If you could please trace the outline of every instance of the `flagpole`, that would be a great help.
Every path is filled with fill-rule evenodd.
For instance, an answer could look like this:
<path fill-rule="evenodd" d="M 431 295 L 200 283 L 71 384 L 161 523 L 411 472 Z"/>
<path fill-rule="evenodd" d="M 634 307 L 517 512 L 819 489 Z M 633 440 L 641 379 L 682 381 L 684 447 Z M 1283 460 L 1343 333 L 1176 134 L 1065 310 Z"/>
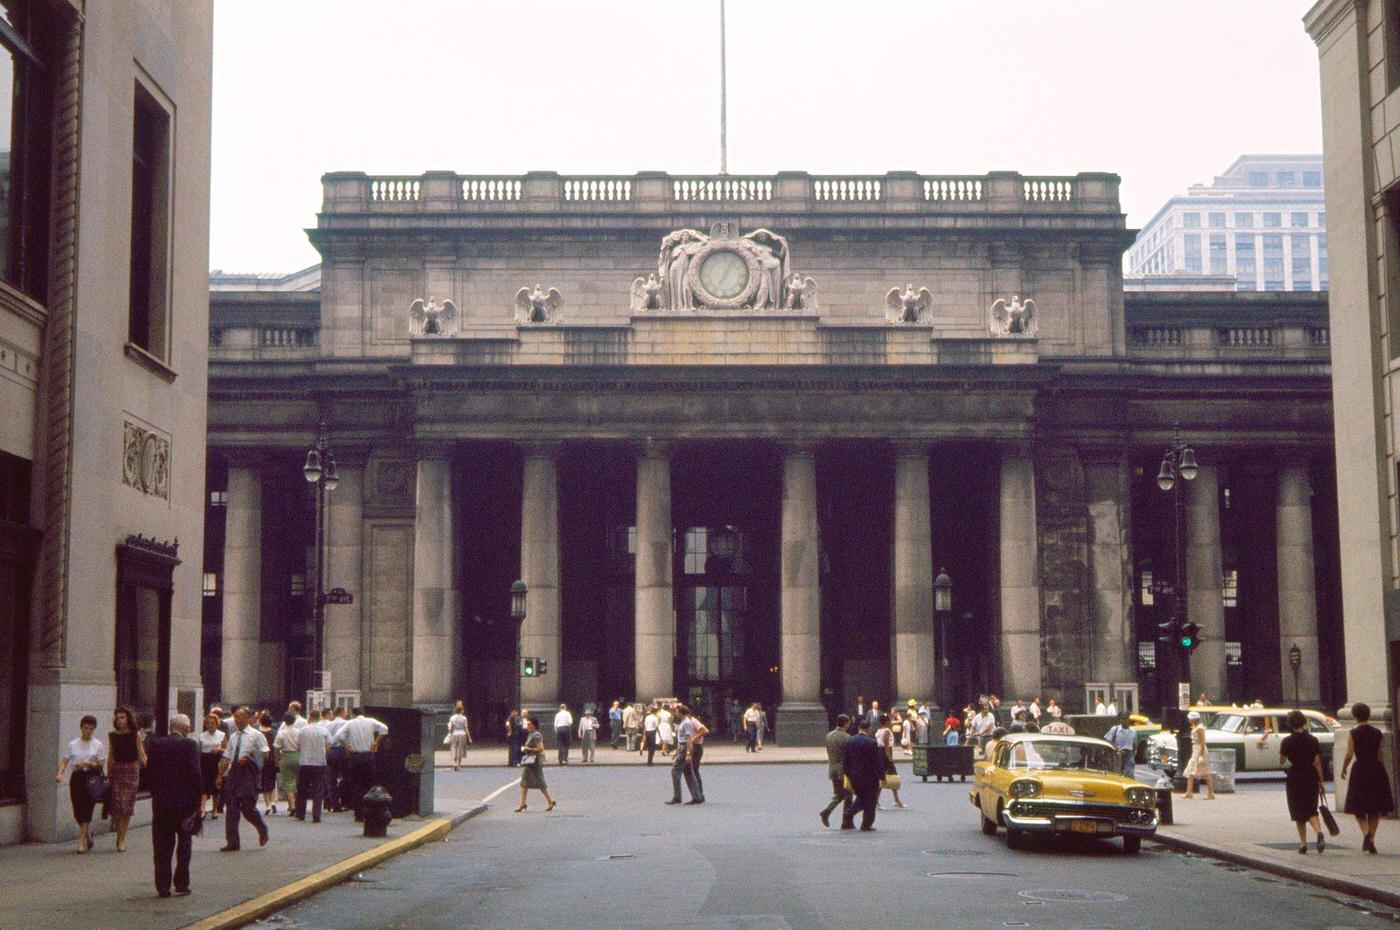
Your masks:
<path fill-rule="evenodd" d="M 727 175 L 727 81 L 725 7 L 725 0 L 720 0 L 720 58 L 721 76 L 720 125 L 720 175 Z"/>

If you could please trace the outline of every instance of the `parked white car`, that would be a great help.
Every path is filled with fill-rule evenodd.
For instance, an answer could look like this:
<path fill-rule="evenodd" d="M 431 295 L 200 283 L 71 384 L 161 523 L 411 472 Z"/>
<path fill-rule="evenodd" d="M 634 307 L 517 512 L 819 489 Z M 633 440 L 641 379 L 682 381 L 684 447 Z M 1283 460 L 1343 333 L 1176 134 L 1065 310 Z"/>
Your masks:
<path fill-rule="evenodd" d="M 1208 749 L 1232 749 L 1236 757 L 1236 772 L 1282 771 L 1280 744 L 1288 732 L 1285 721 L 1289 708 L 1230 708 L 1216 710 L 1212 719 L 1207 722 L 1206 741 Z M 1319 741 L 1325 770 L 1329 777 L 1337 724 L 1323 713 L 1313 710 L 1303 710 L 1310 731 Z M 1152 737 L 1149 742 L 1148 761 L 1152 768 L 1169 770 L 1174 773 L 1178 766 L 1176 733 L 1163 732 Z"/>

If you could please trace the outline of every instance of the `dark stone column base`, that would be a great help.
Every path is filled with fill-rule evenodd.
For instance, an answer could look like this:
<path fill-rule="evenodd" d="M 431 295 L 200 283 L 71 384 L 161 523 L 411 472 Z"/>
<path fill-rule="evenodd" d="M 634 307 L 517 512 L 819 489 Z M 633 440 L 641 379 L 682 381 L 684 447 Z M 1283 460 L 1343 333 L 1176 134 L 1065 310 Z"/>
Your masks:
<path fill-rule="evenodd" d="M 775 730 L 776 741 L 782 746 L 823 746 L 830 725 L 826 708 L 820 704 L 811 702 L 785 702 L 776 709 Z"/>

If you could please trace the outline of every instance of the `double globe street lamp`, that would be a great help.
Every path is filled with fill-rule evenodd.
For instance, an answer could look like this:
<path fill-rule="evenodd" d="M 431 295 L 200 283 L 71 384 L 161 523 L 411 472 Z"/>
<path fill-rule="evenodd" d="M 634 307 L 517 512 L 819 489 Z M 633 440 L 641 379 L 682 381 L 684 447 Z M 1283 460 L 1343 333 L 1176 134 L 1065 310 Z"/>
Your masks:
<path fill-rule="evenodd" d="M 1180 663 L 1179 676 L 1190 682 L 1190 654 L 1199 641 L 1199 627 L 1187 620 L 1184 597 L 1185 581 L 1182 561 L 1183 495 L 1183 482 L 1193 481 L 1200 472 L 1193 447 L 1181 440 L 1179 429 L 1174 429 L 1172 444 L 1165 450 L 1156 480 L 1161 491 L 1173 493 L 1173 515 L 1174 519 L 1173 550 L 1174 566 L 1172 592 L 1172 619 L 1158 625 L 1163 634 L 1158 641 L 1172 645 Z"/>
<path fill-rule="evenodd" d="M 510 588 L 510 615 L 515 624 L 515 668 L 514 709 L 524 714 L 520 706 L 521 700 L 522 652 L 522 635 L 523 623 L 526 617 L 528 587 L 523 580 L 517 579 Z"/>
<path fill-rule="evenodd" d="M 318 428 L 314 444 L 308 451 L 303 469 L 305 480 L 315 487 L 315 582 L 312 588 L 313 598 L 312 623 L 314 640 L 312 654 L 314 664 L 314 685 L 316 690 L 323 690 L 325 661 L 324 657 L 325 591 L 326 537 L 325 526 L 327 506 L 326 495 L 337 487 L 339 478 L 335 459 L 326 439 L 326 426 L 323 421 Z"/>
<path fill-rule="evenodd" d="M 948 709 L 949 695 L 948 679 L 950 667 L 946 637 L 946 628 L 952 612 L 952 581 L 945 568 L 941 568 L 933 583 L 934 603 L 934 615 L 938 633 L 939 671 L 939 701 L 944 710 Z"/>

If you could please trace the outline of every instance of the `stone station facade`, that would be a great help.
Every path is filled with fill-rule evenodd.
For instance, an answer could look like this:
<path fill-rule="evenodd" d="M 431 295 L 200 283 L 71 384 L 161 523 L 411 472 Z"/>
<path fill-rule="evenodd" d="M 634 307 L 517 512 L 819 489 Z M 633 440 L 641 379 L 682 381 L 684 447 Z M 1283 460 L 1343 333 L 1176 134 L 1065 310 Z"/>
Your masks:
<path fill-rule="evenodd" d="M 354 593 L 354 604 L 327 606 L 327 663 L 334 685 L 377 703 L 469 701 L 475 725 L 491 733 L 512 692 L 515 644 L 507 591 L 517 576 L 530 586 L 521 652 L 548 661 L 549 674 L 523 682 L 527 706 L 677 695 L 714 713 L 730 697 L 774 706 L 780 739 L 808 741 L 857 696 L 964 703 L 981 690 L 1083 706 L 1085 682 L 1139 686 L 1145 708 L 1175 692 L 1173 671 L 1152 649 L 1174 563 L 1172 495 L 1156 490 L 1156 466 L 1178 427 L 1203 464 L 1185 490 L 1183 539 L 1190 617 L 1204 628 L 1191 685 L 1216 696 L 1283 698 L 1289 645 L 1302 648 L 1301 699 L 1331 701 L 1342 692 L 1325 295 L 1123 294 L 1120 256 L 1129 243 L 1114 175 L 934 177 L 928 175 L 566 178 L 549 172 L 487 179 L 435 171 L 416 178 L 329 173 L 313 241 L 323 257 L 320 291 L 221 290 L 212 292 L 204 681 L 223 700 L 271 699 L 306 688 L 312 667 L 306 566 L 313 520 L 299 466 L 323 423 L 342 478 L 329 497 L 327 583 Z M 944 568 L 954 582 L 951 614 L 934 615 L 934 578 Z"/>

